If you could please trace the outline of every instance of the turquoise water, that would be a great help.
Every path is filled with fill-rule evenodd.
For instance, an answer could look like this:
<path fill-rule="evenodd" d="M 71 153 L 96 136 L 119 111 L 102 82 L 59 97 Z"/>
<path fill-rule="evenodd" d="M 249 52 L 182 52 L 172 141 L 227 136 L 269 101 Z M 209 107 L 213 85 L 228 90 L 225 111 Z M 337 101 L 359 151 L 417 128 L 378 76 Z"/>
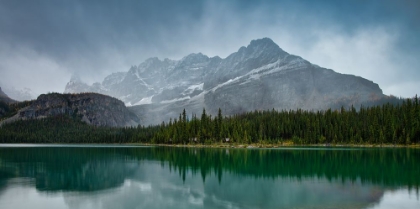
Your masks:
<path fill-rule="evenodd" d="M 272 149 L 230 149 L 115 146 L 85 145 L 65 146 L 61 145 L 0 145 L 0 208 L 111 208 L 341 208 L 420 208 L 419 194 L 420 176 L 420 150 L 405 148 L 385 148 L 379 149 L 369 148 L 294 148 Z"/>

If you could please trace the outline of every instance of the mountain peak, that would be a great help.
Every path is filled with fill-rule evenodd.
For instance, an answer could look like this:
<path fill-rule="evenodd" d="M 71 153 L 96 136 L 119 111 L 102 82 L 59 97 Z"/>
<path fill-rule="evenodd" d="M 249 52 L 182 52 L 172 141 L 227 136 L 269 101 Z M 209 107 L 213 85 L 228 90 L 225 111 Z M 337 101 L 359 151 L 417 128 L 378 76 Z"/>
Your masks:
<path fill-rule="evenodd" d="M 71 82 L 82 82 L 81 78 L 80 78 L 79 74 L 75 73 L 73 74 L 72 75 L 70 81 Z"/>
<path fill-rule="evenodd" d="M 280 47 L 271 39 L 266 37 L 264 38 L 253 40 L 252 40 L 248 46 L 248 47 L 257 46 L 273 46 Z"/>
<path fill-rule="evenodd" d="M 146 63 L 161 62 L 161 60 L 157 57 L 152 57 L 145 60 Z"/>
<path fill-rule="evenodd" d="M 288 55 L 288 53 L 284 51 L 273 41 L 269 38 L 264 38 L 260 39 L 252 40 L 248 46 L 244 48 L 244 46 L 239 49 L 237 53 L 232 54 L 228 57 L 234 58 L 232 57 L 240 57 L 240 59 L 255 58 L 260 58 L 273 61 L 274 60 L 279 58 Z"/>
<path fill-rule="evenodd" d="M 80 76 L 76 73 L 74 73 L 71 77 L 70 81 L 66 84 L 65 90 L 64 92 L 66 93 L 85 92 L 89 91 L 89 85 L 88 85 L 81 80 Z"/>
<path fill-rule="evenodd" d="M 181 59 L 181 62 L 204 62 L 208 60 L 210 58 L 206 56 L 201 53 L 192 53 L 190 54 L 186 56 Z"/>
<path fill-rule="evenodd" d="M 162 64 L 163 60 L 162 62 L 158 57 L 153 57 L 146 59 L 144 62 L 137 66 L 139 67 L 136 68 L 144 70 L 145 69 L 149 68 L 149 67 Z"/>
<path fill-rule="evenodd" d="M 246 48 L 249 52 L 249 50 L 254 51 L 266 51 L 270 53 L 274 53 L 275 52 L 283 54 L 288 54 L 280 48 L 272 39 L 268 38 L 264 38 L 260 39 L 252 40 L 250 43 Z"/>
<path fill-rule="evenodd" d="M 208 58 L 207 56 L 202 54 L 201 52 L 197 53 L 192 53 L 184 57 L 183 59 L 188 59 L 203 58 Z"/>

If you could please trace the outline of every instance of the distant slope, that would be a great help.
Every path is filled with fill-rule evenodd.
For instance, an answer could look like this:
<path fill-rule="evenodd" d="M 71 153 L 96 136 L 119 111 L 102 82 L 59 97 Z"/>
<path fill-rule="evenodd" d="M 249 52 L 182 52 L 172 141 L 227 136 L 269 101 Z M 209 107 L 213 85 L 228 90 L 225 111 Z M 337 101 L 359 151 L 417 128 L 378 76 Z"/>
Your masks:
<path fill-rule="evenodd" d="M 123 127 L 124 126 L 135 126 L 139 121 L 135 115 L 128 111 L 123 102 L 111 97 L 94 93 L 72 94 L 64 94 L 52 93 L 50 94 L 45 94 L 41 95 L 27 107 L 23 108 L 14 116 L 1 122 L 4 123 L 9 123 L 17 120 L 38 119 L 60 115 L 66 115 L 79 118 L 86 123 L 96 126 Z"/>
<path fill-rule="evenodd" d="M 6 115 L 9 111 L 9 104 L 12 103 L 16 102 L 17 101 L 10 99 L 2 90 L 0 86 L 0 118 L 1 118 Z"/>
<path fill-rule="evenodd" d="M 3 86 L 3 92 L 5 92 L 8 96 L 14 100 L 19 101 L 29 101 L 34 99 L 35 97 L 33 96 L 34 94 L 31 89 L 27 88 L 16 89 L 16 88 L 8 86 Z"/>
<path fill-rule="evenodd" d="M 1 86 L 0 88 L 0 102 L 11 103 L 16 102 L 16 101 L 12 99 L 2 91 Z"/>
<path fill-rule="evenodd" d="M 115 73 L 105 78 L 103 82 L 90 86 L 84 83 L 79 79 L 73 79 L 67 84 L 65 92 L 97 92 L 113 96 L 120 99 L 129 105 L 134 105 L 130 109 L 143 119 L 142 124 L 157 124 L 175 117 L 185 108 L 188 113 L 201 114 L 203 107 L 211 114 L 216 114 L 219 107 L 227 115 L 256 110 L 275 109 L 280 110 L 287 109 L 321 110 L 331 108 L 349 107 L 353 105 L 357 107 L 364 103 L 378 100 L 384 97 L 382 91 L 377 84 L 358 76 L 341 74 L 329 69 L 320 67 L 309 62 L 298 56 L 292 55 L 284 51 L 268 37 L 263 39 L 253 40 L 247 47 L 242 47 L 236 52 L 223 59 L 219 57 L 210 58 L 200 53 L 188 55 L 180 60 L 175 60 L 151 58 L 137 66 L 132 66 L 127 73 Z"/>

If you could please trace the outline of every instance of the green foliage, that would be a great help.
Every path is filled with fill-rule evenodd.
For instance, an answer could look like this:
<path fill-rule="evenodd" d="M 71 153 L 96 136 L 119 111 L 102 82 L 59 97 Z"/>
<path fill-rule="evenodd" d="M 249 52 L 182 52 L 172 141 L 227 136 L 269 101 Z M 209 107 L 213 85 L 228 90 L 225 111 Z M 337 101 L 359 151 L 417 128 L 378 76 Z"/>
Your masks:
<path fill-rule="evenodd" d="M 193 115 L 189 120 L 185 110 L 180 114 L 178 119 L 174 119 L 160 125 L 147 127 L 119 128 L 95 127 L 80 122 L 80 118 L 62 116 L 32 121 L 20 121 L 11 124 L 7 124 L 0 128 L 0 142 L 7 143 L 112 143 L 145 143 L 168 144 L 182 144 L 240 143 L 244 144 L 251 143 L 283 143 L 283 139 L 291 140 L 296 144 L 411 144 L 420 144 L 420 107 L 417 97 L 413 99 L 408 99 L 399 104 L 395 105 L 388 103 L 381 106 L 369 107 L 362 107 L 357 112 L 353 106 L 347 110 L 343 108 L 337 111 L 330 110 L 313 112 L 300 110 L 282 111 L 257 111 L 226 117 L 219 111 L 216 117 L 207 114 L 204 108 L 200 118 Z"/>
<path fill-rule="evenodd" d="M 132 143 L 136 142 L 145 143 L 149 142 L 153 137 L 159 128 L 158 126 L 150 127 L 110 128 L 112 127 L 99 127 L 91 126 L 81 121 L 79 117 L 71 117 L 63 115 L 36 120 L 22 120 L 12 123 L 3 125 L 0 129 L 0 143 Z"/>
<path fill-rule="evenodd" d="M 4 102 L 0 101 L 0 113 L 3 112 L 3 116 L 0 115 L 0 120 L 3 119 L 5 119 L 14 115 L 21 109 L 28 106 L 32 104 L 33 101 L 25 101 L 16 103 L 8 104 Z"/>
<path fill-rule="evenodd" d="M 8 112 L 9 110 L 10 109 L 8 104 L 2 101 L 0 101 L 0 109 L 2 109 Z"/>
<path fill-rule="evenodd" d="M 417 162 L 420 157 L 420 150 L 407 148 L 387 149 L 341 149 L 332 149 L 326 148 L 305 150 L 299 149 L 214 149 L 159 147 L 142 148 L 102 147 L 79 148 L 65 147 L 9 148 L 2 147 L 0 151 L 0 157 L 4 163 L 0 169 L 4 178 L 27 178 L 36 179 L 37 184 L 46 186 L 52 190 L 91 191 L 120 186 L 126 175 L 131 176 L 132 172 L 120 166 L 109 166 L 105 161 L 115 165 L 138 163 L 142 164 L 147 161 L 160 162 L 163 167 L 168 166 L 174 172 L 179 173 L 180 177 L 186 173 L 193 175 L 201 175 L 204 182 L 207 176 L 215 175 L 222 176 L 227 173 L 242 176 L 250 176 L 256 178 L 271 178 L 275 179 L 280 177 L 304 179 L 311 178 L 325 178 L 329 180 L 360 182 L 370 185 L 375 184 L 393 188 L 406 187 L 419 189 L 420 181 L 420 167 Z M 98 164 L 102 166 L 93 166 Z"/>
<path fill-rule="evenodd" d="M 296 136 L 293 136 L 292 139 L 293 143 L 299 145 L 299 144 L 303 144 L 303 140 L 300 138 Z"/>

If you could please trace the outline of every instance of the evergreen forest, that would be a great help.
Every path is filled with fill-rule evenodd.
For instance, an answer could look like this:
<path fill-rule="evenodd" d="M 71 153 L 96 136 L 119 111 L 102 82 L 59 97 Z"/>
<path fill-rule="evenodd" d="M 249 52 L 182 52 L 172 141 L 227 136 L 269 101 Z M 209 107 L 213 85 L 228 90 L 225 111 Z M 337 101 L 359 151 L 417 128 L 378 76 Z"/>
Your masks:
<path fill-rule="evenodd" d="M 285 143 L 298 145 L 321 144 L 331 145 L 340 144 L 410 145 L 420 143 L 420 106 L 417 96 L 412 99 L 406 99 L 397 104 L 388 103 L 377 106 L 355 108 L 351 107 L 347 109 L 343 108 L 337 110 L 315 111 L 294 110 L 284 111 L 271 110 L 251 112 L 224 117 L 220 109 L 216 116 L 209 115 L 204 108 L 201 115 L 187 115 L 185 109 L 178 117 L 154 126 L 145 126 L 117 128 L 91 126 L 80 121 L 80 117 L 62 115 L 36 120 L 28 120 L 5 124 L 0 127 L 0 143 L 117 143 L 172 144 L 216 144 L 220 143 L 237 144 L 275 144 L 280 145 Z M 17 108 L 15 104 L 11 109 Z"/>

